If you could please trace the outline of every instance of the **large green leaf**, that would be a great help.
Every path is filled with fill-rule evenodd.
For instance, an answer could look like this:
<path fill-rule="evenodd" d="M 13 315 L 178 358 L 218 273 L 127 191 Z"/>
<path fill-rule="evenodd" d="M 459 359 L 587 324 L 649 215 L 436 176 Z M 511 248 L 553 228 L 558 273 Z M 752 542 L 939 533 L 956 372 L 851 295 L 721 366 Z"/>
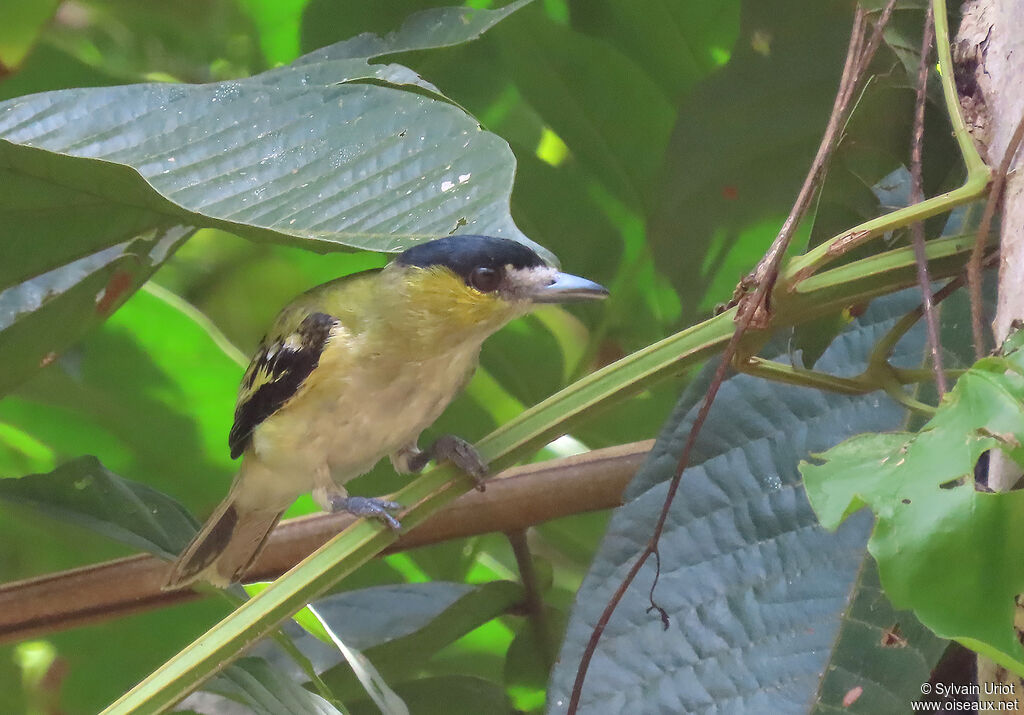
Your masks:
<path fill-rule="evenodd" d="M 698 443 L 661 540 L 661 577 L 654 598 L 670 617 L 668 629 L 647 609 L 655 562 L 650 561 L 626 594 L 604 632 L 584 686 L 581 705 L 586 712 L 659 711 L 685 712 L 708 711 L 793 713 L 839 708 L 845 691 L 859 686 L 867 709 L 884 702 L 883 712 L 911 701 L 944 646 L 906 614 L 894 614 L 888 607 L 871 605 L 879 595 L 871 580 L 864 547 L 871 521 L 866 514 L 855 517 L 835 534 L 820 528 L 804 494 L 796 468 L 798 458 L 821 445 L 833 444 L 839 435 L 898 426 L 905 415 L 900 407 L 880 396 L 846 397 L 737 375 L 724 384 Z M 549 712 L 564 712 L 583 647 L 601 611 L 650 534 L 707 381 L 706 375 L 684 396 L 645 465 L 627 490 L 627 503 L 614 513 L 606 538 L 579 593 L 548 695 Z M 917 302 L 912 291 L 878 301 L 831 346 L 818 364 L 822 369 L 847 375 L 859 368 L 877 337 Z M 918 362 L 923 338 L 917 328 L 898 346 L 898 363 Z M 897 622 L 909 643 L 905 649 L 881 647 L 881 635 Z"/>
<path fill-rule="evenodd" d="M 204 85 L 149 84 L 52 92 L 0 103 L 0 137 L 4 138 L 3 167 L 15 186 L 32 180 L 40 202 L 51 202 L 53 190 L 74 191 L 92 197 L 91 208 L 98 216 L 121 206 L 143 206 L 139 221 L 153 220 L 149 213 L 186 217 L 196 225 L 224 224 L 243 234 L 389 250 L 458 230 L 520 237 L 507 212 L 514 162 L 505 142 L 481 130 L 473 119 L 438 96 L 437 89 L 401 65 L 368 63 L 382 54 L 447 45 L 472 39 L 518 7 L 514 4 L 500 11 L 445 9 L 415 14 L 395 33 L 383 38 L 366 34 L 304 56 L 290 65 L 242 80 Z M 33 252 L 65 254 L 82 248 L 58 243 L 47 235 L 50 251 Z M 93 159 L 76 163 L 70 157 Z"/>
<path fill-rule="evenodd" d="M 103 251 L 119 244 L 140 265 L 108 272 L 80 285 L 64 280 L 58 297 L 71 305 L 57 315 L 53 296 L 41 306 L 18 303 L 23 288 L 7 299 L 21 328 L 0 331 L 0 351 L 7 366 L 0 391 L 29 375 L 50 352 L 59 353 L 97 322 L 85 313 L 95 299 L 105 316 L 118 302 L 95 298 L 111 280 L 119 296 L 127 297 L 176 246 L 161 241 L 138 248 L 139 241 L 186 233 L 182 226 L 219 226 L 248 237 L 290 241 L 323 251 L 349 246 L 387 251 L 458 231 L 505 235 L 527 242 L 508 214 L 515 159 L 504 140 L 481 130 L 477 122 L 409 69 L 397 64 L 370 64 L 369 60 L 383 54 L 448 45 L 473 39 L 520 6 L 514 3 L 501 10 L 440 9 L 413 15 L 396 33 L 383 37 L 365 34 L 308 55 L 290 65 L 240 81 L 201 85 L 148 84 L 55 91 L 0 102 L 0 242 L 11 259 L 0 263 L 0 290 L 43 275 L 87 255 L 109 264 L 113 258 Z"/>

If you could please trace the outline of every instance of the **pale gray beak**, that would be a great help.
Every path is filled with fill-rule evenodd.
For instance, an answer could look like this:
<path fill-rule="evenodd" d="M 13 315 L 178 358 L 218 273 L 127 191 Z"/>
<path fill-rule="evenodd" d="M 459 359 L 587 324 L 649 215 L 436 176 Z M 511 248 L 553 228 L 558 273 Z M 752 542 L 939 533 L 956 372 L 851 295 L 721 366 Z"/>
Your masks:
<path fill-rule="evenodd" d="M 570 274 L 558 272 L 555 276 L 554 282 L 539 289 L 532 297 L 533 303 L 554 303 L 573 302 L 604 299 L 609 295 L 609 291 L 602 285 L 584 278 Z"/>

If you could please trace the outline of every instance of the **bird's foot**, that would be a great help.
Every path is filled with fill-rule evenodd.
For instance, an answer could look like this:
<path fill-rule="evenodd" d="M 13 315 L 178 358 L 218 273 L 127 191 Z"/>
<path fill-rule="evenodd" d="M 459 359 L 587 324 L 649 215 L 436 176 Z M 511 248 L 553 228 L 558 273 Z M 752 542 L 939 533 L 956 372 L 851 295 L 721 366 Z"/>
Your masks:
<path fill-rule="evenodd" d="M 369 517 L 378 519 L 386 523 L 395 533 L 401 530 L 401 523 L 388 512 L 403 509 L 402 505 L 396 502 L 378 498 L 343 496 L 332 496 L 330 502 L 331 512 L 346 512 L 361 517 Z"/>
<path fill-rule="evenodd" d="M 430 459 L 434 459 L 438 462 L 448 461 L 473 478 L 477 489 L 481 492 L 485 490 L 485 480 L 489 473 L 487 465 L 479 453 L 472 444 L 454 435 L 443 435 L 437 439 L 429 449 L 412 456 L 409 460 L 409 465 L 413 471 L 420 471 Z"/>

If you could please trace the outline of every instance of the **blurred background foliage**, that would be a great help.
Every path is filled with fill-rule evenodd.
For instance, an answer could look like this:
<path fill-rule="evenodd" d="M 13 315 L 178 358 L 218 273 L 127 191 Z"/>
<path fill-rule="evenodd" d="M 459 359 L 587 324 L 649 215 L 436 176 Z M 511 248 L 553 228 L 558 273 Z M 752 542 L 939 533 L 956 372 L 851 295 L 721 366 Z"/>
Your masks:
<path fill-rule="evenodd" d="M 511 213 L 524 233 L 556 253 L 567 269 L 609 285 L 613 297 L 602 306 L 545 309 L 510 326 L 486 344 L 479 375 L 433 429 L 473 439 L 589 371 L 709 315 L 768 246 L 791 202 L 820 138 L 839 76 L 851 17 L 851 2 L 782 0 L 535 0 L 471 44 L 397 56 L 510 144 L 519 163 Z M 319 254 L 206 229 L 199 231 L 105 324 L 0 403 L 0 477 L 48 471 L 70 458 L 93 453 L 111 470 L 171 494 L 200 516 L 224 495 L 234 469 L 225 447 L 241 366 L 210 337 L 219 333 L 248 355 L 280 306 L 301 291 L 328 279 L 385 263 L 386 256 L 365 252 Z M 249 76 L 361 32 L 389 33 L 414 11 L 453 3 L 427 0 L 182 0 L 171 4 L 128 0 L 6 0 L 0 8 L 0 100 L 52 89 L 155 81 L 204 82 Z M 0 711 L 90 713 L 108 703 L 227 612 L 227 605 L 208 599 L 0 648 Z M 402 675 L 420 681 L 402 692 L 414 713 L 441 688 L 453 698 L 497 698 L 527 712 L 543 705 L 547 668 L 523 616 L 507 615 L 480 623 Z M 904 80 L 897 47 L 916 43 L 896 25 L 878 63 L 890 76 L 864 98 L 886 108 L 886 122 L 850 132 L 828 181 L 856 190 L 827 191 L 802 236 L 820 239 L 880 209 L 872 185 L 902 165 L 912 89 Z M 439 580 L 479 583 L 519 577 L 507 539 L 491 535 L 379 558 L 345 581 L 342 588 Z M 126 550 L 73 526 L 49 522 L 4 503 L 0 508 L 0 581 L 14 580 L 126 554 Z M 528 534 L 553 623 L 563 623 L 608 519 L 606 514 L 584 514 L 547 523 Z M 686 381 L 682 377 L 656 386 L 579 427 L 570 440 L 554 442 L 540 457 L 655 437 Z M 382 466 L 352 485 L 356 494 L 395 490 L 403 481 Z M 313 510 L 308 496 L 296 502 L 292 516 Z M 945 180 L 951 168 L 927 174 Z"/>

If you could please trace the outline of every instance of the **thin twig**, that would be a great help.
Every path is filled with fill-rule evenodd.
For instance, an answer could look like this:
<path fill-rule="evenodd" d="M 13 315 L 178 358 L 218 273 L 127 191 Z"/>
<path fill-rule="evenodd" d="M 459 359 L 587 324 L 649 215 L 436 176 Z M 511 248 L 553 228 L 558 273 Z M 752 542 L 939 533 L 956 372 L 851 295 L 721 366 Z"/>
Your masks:
<path fill-rule="evenodd" d="M 925 110 L 929 72 L 929 58 L 934 37 L 933 9 L 929 3 L 925 16 L 918 75 L 912 138 L 910 170 L 911 178 L 910 203 L 915 204 L 923 201 L 922 159 Z M 911 225 L 912 240 L 917 268 L 917 278 L 922 297 L 922 305 L 937 390 L 940 398 L 948 391 L 943 365 L 940 338 L 936 313 L 934 307 L 925 249 L 924 225 L 918 220 Z"/>
<path fill-rule="evenodd" d="M 525 607 L 533 630 L 537 648 L 546 669 L 549 670 L 553 664 L 554 655 L 550 630 L 531 553 L 524 529 L 505 533 L 513 550 L 525 595 Z"/>
<path fill-rule="evenodd" d="M 1024 136 L 1024 117 L 1021 118 L 1009 142 L 1004 156 L 994 177 L 967 267 L 967 275 L 971 307 L 972 331 L 976 358 L 981 359 L 985 353 L 985 338 L 982 323 L 982 312 L 981 281 L 982 258 L 995 211 L 1001 200 L 1009 168 Z"/>
<path fill-rule="evenodd" d="M 855 97 L 867 69 L 882 40 L 884 30 L 896 5 L 896 0 L 890 0 L 882 11 L 870 37 L 865 42 L 866 12 L 858 5 L 856 9 L 847 55 L 833 107 L 815 158 L 793 205 L 777 236 L 754 270 L 740 286 L 758 286 L 767 281 L 769 285 L 769 295 L 783 258 L 799 223 L 808 209 L 839 139 Z M 767 321 L 768 306 L 752 300 L 744 300 L 737 294 L 733 298 L 746 304 L 739 310 L 752 309 L 759 312 L 754 327 L 763 327 Z"/>
<path fill-rule="evenodd" d="M 863 43 L 867 15 L 859 5 L 856 9 L 847 56 L 833 109 L 817 152 L 792 209 L 781 227 L 777 236 L 755 270 L 738 289 L 738 294 L 753 284 L 755 292 L 737 296 L 739 304 L 734 332 L 724 352 L 690 430 L 650 539 L 610 599 L 594 627 L 582 654 L 566 712 L 573 715 L 578 711 L 583 686 L 590 663 L 609 620 L 642 567 L 652 555 L 660 563 L 659 541 L 694 446 L 745 333 L 752 325 L 763 327 L 770 319 L 767 301 L 778 274 L 783 256 L 820 183 L 839 138 L 863 75 L 880 43 L 883 32 L 897 1 L 890 0 L 881 14 L 870 39 Z M 650 610 L 656 610 L 667 628 L 667 613 L 654 601 L 652 585 Z"/>
<path fill-rule="evenodd" d="M 730 364 L 730 356 L 736 353 L 741 337 L 753 318 L 754 311 L 748 311 L 735 331 L 723 354 L 703 402 L 690 431 L 684 448 L 676 468 L 676 473 L 671 481 L 652 536 L 642 552 L 610 599 L 593 630 L 581 657 L 567 711 L 571 715 L 577 712 L 583 684 L 591 660 L 606 626 L 619 603 L 643 566 L 653 554 L 660 563 L 658 543 L 666 521 L 668 512 L 680 484 L 682 474 L 688 464 L 691 451 L 701 428 L 705 421 Z M 667 614 L 653 602 L 653 585 L 651 592 L 651 608 L 658 611 L 663 623 L 667 628 Z M 766 283 L 758 287 L 757 293 L 765 292 Z"/>

